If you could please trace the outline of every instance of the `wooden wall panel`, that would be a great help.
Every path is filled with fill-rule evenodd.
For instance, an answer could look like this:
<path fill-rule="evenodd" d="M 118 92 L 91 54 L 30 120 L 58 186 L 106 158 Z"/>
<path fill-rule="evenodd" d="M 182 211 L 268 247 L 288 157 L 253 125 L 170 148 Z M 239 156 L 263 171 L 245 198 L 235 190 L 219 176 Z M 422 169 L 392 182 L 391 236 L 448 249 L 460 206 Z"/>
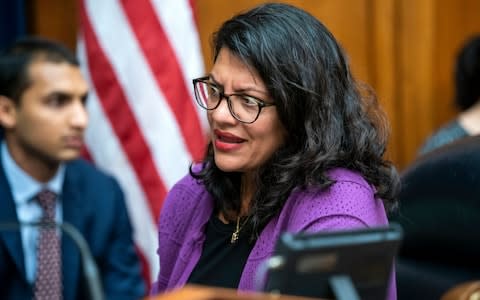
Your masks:
<path fill-rule="evenodd" d="M 367 53 L 368 49 L 367 44 L 368 39 L 367 34 L 367 22 L 366 18 L 367 0 L 358 0 L 354 1 L 346 0 L 318 0 L 314 1 L 310 0 L 293 0 L 289 1 L 278 1 L 288 3 L 303 8 L 322 21 L 332 32 L 349 55 L 353 70 L 357 77 L 368 82 L 369 76 L 367 58 Z M 212 64 L 211 49 L 211 34 L 216 31 L 223 22 L 237 13 L 253 7 L 265 1 L 254 0 L 232 1 L 210 0 L 197 0 L 195 6 L 197 14 L 198 26 L 203 54 L 204 53 L 206 69 L 209 70 Z"/>
<path fill-rule="evenodd" d="M 60 41 L 64 43 L 73 50 L 75 49 L 78 25 L 77 10 L 77 0 L 31 0 L 26 2 L 29 32 L 32 34 L 36 34 Z"/>
<path fill-rule="evenodd" d="M 416 155 L 419 146 L 423 141 L 433 123 L 430 111 L 432 107 L 433 85 L 432 87 L 433 65 L 432 54 L 434 49 L 433 45 L 434 17 L 433 4 L 436 0 L 402 0 L 398 8 L 399 17 L 400 21 L 396 29 L 399 40 L 399 68 L 397 74 L 397 82 L 400 88 L 399 97 L 395 100 L 399 102 L 399 113 L 401 117 L 401 125 L 395 134 L 404 142 L 399 143 L 401 155 L 399 159 L 403 162 Z"/>
<path fill-rule="evenodd" d="M 399 109 L 397 100 L 399 93 L 396 75 L 399 68 L 398 58 L 399 54 L 398 45 L 398 37 L 394 34 L 397 27 L 398 20 L 396 12 L 396 0 L 375 0 L 370 6 L 371 22 L 368 31 L 370 38 L 369 65 L 371 69 L 371 78 L 369 82 L 375 90 L 379 101 L 385 112 L 390 123 L 391 131 L 390 140 L 387 151 L 387 158 L 394 162 L 399 162 L 402 154 L 399 148 L 401 147 L 401 141 L 398 133 L 401 131 Z"/>

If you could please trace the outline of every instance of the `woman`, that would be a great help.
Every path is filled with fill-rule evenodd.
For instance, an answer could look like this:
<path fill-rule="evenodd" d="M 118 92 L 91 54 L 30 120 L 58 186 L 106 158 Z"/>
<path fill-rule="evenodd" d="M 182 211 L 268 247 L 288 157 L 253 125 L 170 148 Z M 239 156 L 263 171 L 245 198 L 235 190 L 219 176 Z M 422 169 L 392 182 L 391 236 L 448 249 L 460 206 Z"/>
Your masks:
<path fill-rule="evenodd" d="M 382 158 L 386 146 L 385 125 L 379 122 L 376 102 L 362 99 L 348 68 L 345 57 L 331 33 L 315 18 L 302 10 L 283 4 L 265 4 L 239 15 L 224 23 L 214 37 L 214 65 L 208 76 L 193 80 L 197 103 L 207 111 L 211 139 L 203 164 L 191 166 L 190 173 L 172 188 L 164 204 L 159 223 L 159 241 L 160 273 L 152 291 L 156 293 L 191 283 L 251 290 L 255 289 L 255 277 L 260 266 L 273 252 L 276 240 L 282 232 L 341 230 L 384 225 L 388 223 L 384 207 L 395 207 L 394 197 L 398 187 L 398 176 L 394 168 Z"/>

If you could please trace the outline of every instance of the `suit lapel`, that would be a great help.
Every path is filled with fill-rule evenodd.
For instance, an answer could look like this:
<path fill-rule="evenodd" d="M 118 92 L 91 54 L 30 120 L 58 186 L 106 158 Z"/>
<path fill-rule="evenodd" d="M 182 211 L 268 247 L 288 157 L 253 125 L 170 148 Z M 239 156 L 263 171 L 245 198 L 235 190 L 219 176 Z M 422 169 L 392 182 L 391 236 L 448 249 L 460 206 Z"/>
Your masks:
<path fill-rule="evenodd" d="M 2 163 L 0 158 L 0 222 L 11 223 L 18 223 L 18 219 L 15 204 L 3 167 Z M 24 255 L 21 237 L 20 228 L 12 230 L 4 230 L 0 231 L 0 238 L 5 244 L 15 264 L 20 272 L 19 273 L 23 275 L 24 280 L 26 280 L 26 274 L 24 260 Z"/>
<path fill-rule="evenodd" d="M 85 210 L 82 204 L 81 189 L 81 184 L 73 166 L 69 163 L 66 168 L 65 179 L 62 192 L 63 221 L 69 223 L 83 234 L 85 231 Z M 65 299 L 72 299 L 78 292 L 79 285 L 77 283 L 79 282 L 81 273 L 81 259 L 79 249 L 78 247 L 69 235 L 65 231 L 62 234 L 62 254 L 63 272 L 64 292 L 66 296 Z"/>

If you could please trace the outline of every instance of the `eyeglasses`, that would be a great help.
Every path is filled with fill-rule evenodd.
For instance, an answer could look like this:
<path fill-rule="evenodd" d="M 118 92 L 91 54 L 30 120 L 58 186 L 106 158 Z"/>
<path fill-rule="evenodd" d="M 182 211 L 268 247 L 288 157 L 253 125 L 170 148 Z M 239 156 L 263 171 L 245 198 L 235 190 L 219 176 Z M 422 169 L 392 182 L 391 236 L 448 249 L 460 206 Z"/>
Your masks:
<path fill-rule="evenodd" d="M 201 78 L 193 79 L 194 91 L 196 100 L 199 106 L 207 110 L 213 110 L 218 107 L 222 99 L 226 99 L 230 113 L 238 121 L 249 124 L 256 121 L 263 107 L 276 105 L 273 103 L 267 103 L 255 97 L 244 94 L 235 94 L 235 93 L 227 95 L 222 92 L 215 84 L 208 81 L 210 77 L 203 77 Z"/>

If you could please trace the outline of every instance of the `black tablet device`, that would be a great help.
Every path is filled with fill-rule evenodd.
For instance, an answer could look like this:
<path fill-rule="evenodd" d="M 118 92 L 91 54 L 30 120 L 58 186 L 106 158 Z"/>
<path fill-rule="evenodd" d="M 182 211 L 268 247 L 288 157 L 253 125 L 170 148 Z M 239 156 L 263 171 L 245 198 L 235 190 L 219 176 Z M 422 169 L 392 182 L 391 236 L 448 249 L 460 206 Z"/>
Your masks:
<path fill-rule="evenodd" d="M 352 231 L 340 231 L 321 233 L 286 233 L 282 234 L 276 245 L 274 256 L 270 258 L 267 264 L 267 276 L 264 290 L 267 292 L 332 299 L 348 299 L 385 300 L 392 269 L 393 261 L 402 238 L 402 228 L 396 224 L 392 224 L 387 227 L 372 228 Z"/>

